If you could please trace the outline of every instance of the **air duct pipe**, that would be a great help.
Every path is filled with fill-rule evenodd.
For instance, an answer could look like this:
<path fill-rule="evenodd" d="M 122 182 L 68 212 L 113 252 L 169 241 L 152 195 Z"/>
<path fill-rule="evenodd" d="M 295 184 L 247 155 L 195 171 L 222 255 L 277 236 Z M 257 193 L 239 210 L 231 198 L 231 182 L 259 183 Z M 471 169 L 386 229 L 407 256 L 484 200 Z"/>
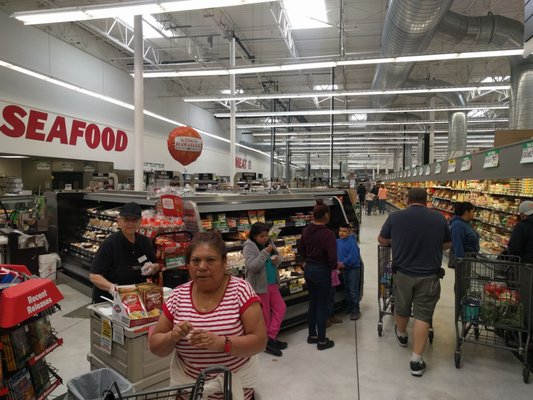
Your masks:
<path fill-rule="evenodd" d="M 467 116 L 465 111 L 454 111 L 449 113 L 448 140 L 448 145 L 447 158 L 454 158 L 462 156 L 466 154 L 467 144 Z M 466 102 L 463 94 L 455 92 L 446 92 L 442 93 L 435 93 L 435 95 L 445 100 L 451 107 L 458 107 L 465 106 Z M 450 83 L 439 80 L 407 80 L 405 86 L 411 88 L 443 87 L 450 86 Z"/>
<path fill-rule="evenodd" d="M 446 15 L 440 27 L 443 32 L 451 37 L 452 41 L 473 45 L 492 45 L 496 47 L 522 47 L 524 26 L 521 22 L 505 17 L 491 14 L 480 17 L 468 17 L 449 11 Z M 533 114 L 531 110 L 533 106 L 533 57 L 523 58 L 519 56 L 510 57 L 511 69 L 511 91 L 509 117 L 509 128 L 514 129 L 533 129 Z"/>
<path fill-rule="evenodd" d="M 390 0 L 383 30 L 380 53 L 381 57 L 416 54 L 423 52 L 429 44 L 442 20 L 453 2 L 453 0 Z M 381 64 L 377 66 L 372 85 L 372 90 L 378 90 L 398 88 L 403 86 L 415 63 L 395 63 L 393 64 Z M 390 95 L 386 96 L 372 97 L 371 104 L 372 108 L 382 107 L 386 108 L 393 104 L 398 95 Z"/>

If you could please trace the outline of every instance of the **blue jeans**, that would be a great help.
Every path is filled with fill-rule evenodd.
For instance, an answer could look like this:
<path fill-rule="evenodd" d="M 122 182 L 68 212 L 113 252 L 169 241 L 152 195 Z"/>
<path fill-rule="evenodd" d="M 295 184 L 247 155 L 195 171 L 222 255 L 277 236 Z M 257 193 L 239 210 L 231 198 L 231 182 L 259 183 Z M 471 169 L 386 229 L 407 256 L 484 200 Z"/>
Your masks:
<path fill-rule="evenodd" d="M 318 342 L 324 342 L 326 335 L 326 324 L 331 286 L 331 270 L 328 265 L 320 264 L 312 262 L 306 262 L 304 271 L 304 275 L 306 282 L 309 296 L 308 317 L 308 335 L 313 337 L 318 336 Z"/>
<path fill-rule="evenodd" d="M 335 299 L 336 287 L 331 286 L 330 291 L 328 298 L 328 301 L 327 318 L 330 318 L 334 316 L 335 314 L 334 305 L 335 307 Z"/>
<path fill-rule="evenodd" d="M 374 205 L 374 201 L 368 201 L 366 202 L 367 208 L 367 215 L 371 215 L 372 214 L 372 210 Z"/>
<path fill-rule="evenodd" d="M 385 206 L 386 200 L 384 200 L 380 199 L 379 202 L 378 207 L 379 205 L 379 214 L 384 214 L 385 212 Z"/>
<path fill-rule="evenodd" d="M 360 290 L 361 268 L 357 267 L 358 268 L 353 268 L 345 269 L 343 273 L 344 277 L 344 283 L 346 295 L 346 307 L 348 313 L 352 314 L 360 312 L 359 302 L 360 294 Z"/>

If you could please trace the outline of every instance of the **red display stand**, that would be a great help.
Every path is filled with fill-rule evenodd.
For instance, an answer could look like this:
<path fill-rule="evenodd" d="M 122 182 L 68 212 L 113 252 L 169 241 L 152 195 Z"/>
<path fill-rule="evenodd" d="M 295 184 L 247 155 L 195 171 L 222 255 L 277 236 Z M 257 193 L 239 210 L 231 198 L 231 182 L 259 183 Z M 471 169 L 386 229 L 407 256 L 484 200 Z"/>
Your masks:
<path fill-rule="evenodd" d="M 50 308 L 52 307 L 64 298 L 54 283 L 50 279 L 31 278 L 0 291 L 0 333 L 5 334 L 11 332 L 20 327 L 22 323 L 33 317 L 38 318 L 38 314 L 47 315 L 44 313 L 50 313 Z M 63 344 L 63 340 L 56 337 L 53 343 L 49 344 L 46 349 L 39 354 L 35 354 L 19 368 L 30 367 L 36 363 L 46 355 Z M 37 400 L 46 399 L 49 394 L 62 383 L 61 379 L 53 370 L 49 370 L 50 376 L 50 384 L 43 393 L 36 397 Z M 31 276 L 30 272 L 24 265 L 7 265 L 1 264 L 0 266 L 26 275 Z M 9 396 L 9 388 L 5 386 L 0 389 L 0 397 Z M 0 351 L 5 350 L 0 342 Z"/>
<path fill-rule="evenodd" d="M 15 286 L 5 289 L 0 294 L 0 308 L 2 312 L 0 315 L 0 328 L 10 328 L 45 310 L 50 307 L 63 300 L 63 296 L 53 282 L 48 279 L 32 279 L 20 283 Z"/>

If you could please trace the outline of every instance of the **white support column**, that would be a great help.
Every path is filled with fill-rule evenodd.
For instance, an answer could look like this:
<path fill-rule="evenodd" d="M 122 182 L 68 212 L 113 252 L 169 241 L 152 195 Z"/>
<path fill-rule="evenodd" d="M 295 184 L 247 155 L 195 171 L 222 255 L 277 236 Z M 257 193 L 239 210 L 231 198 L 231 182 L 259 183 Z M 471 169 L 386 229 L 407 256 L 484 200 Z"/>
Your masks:
<path fill-rule="evenodd" d="M 230 180 L 233 185 L 234 183 L 234 177 L 236 172 L 235 163 L 236 154 L 235 150 L 236 132 L 236 104 L 235 100 L 231 100 L 230 103 Z M 230 43 L 230 65 L 232 68 L 235 67 L 235 39 L 236 38 L 232 37 Z M 235 96 L 235 87 L 236 83 L 235 78 L 235 74 L 230 74 L 230 92 L 231 96 Z"/>
<path fill-rule="evenodd" d="M 429 135 L 429 164 L 433 163 L 435 160 L 434 153 L 435 131 L 435 124 L 432 123 L 430 126 Z M 430 98 L 430 107 L 433 111 L 429 111 L 429 120 L 433 122 L 435 121 L 435 110 L 434 112 L 435 104 L 435 97 Z"/>
<path fill-rule="evenodd" d="M 142 15 L 136 15 L 134 18 L 134 139 L 134 191 L 143 191 L 143 175 L 144 159 L 143 150 L 144 120 L 144 116 L 143 112 L 144 108 L 143 68 L 144 61 L 143 56 L 144 51 L 143 44 Z"/>

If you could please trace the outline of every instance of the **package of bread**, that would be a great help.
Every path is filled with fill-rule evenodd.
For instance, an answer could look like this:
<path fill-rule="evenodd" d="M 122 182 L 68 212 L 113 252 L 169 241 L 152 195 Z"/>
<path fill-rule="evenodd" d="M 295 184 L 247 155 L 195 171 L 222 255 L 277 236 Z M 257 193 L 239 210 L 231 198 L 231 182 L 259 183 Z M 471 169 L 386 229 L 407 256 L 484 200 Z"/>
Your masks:
<path fill-rule="evenodd" d="M 149 317 L 158 316 L 160 315 L 161 310 L 163 303 L 163 291 L 162 287 L 152 283 L 144 283 L 136 285 L 141 295 L 142 300 Z"/>
<path fill-rule="evenodd" d="M 128 318 L 132 319 L 136 319 L 147 318 L 148 316 L 145 308 L 139 290 L 134 286 L 129 287 L 118 288 L 120 298 L 128 316 Z"/>

